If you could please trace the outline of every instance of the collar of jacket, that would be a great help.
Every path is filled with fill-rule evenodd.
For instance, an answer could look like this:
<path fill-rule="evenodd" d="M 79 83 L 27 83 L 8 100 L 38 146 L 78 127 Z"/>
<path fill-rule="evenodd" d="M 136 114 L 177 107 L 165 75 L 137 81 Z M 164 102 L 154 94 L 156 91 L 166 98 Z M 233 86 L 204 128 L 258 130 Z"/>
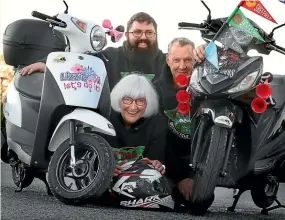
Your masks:
<path fill-rule="evenodd" d="M 138 131 L 147 121 L 149 119 L 145 118 L 140 118 L 138 121 L 133 124 L 131 124 L 131 126 L 130 130 L 134 131 Z M 115 112 L 113 110 L 113 114 L 114 118 L 121 127 L 125 128 L 125 127 L 121 113 Z"/>
<path fill-rule="evenodd" d="M 170 68 L 166 62 L 165 61 L 165 65 L 164 63 L 162 73 L 160 77 L 160 82 L 164 87 L 169 88 L 173 90 L 178 91 L 182 89 L 177 87 L 174 87 L 173 82 L 173 78 Z"/>

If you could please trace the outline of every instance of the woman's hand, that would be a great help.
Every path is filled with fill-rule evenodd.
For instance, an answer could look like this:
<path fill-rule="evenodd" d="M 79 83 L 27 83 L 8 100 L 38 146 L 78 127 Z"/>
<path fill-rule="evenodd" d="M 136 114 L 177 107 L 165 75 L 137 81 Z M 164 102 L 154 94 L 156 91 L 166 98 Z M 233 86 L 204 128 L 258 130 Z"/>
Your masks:
<path fill-rule="evenodd" d="M 114 170 L 114 174 L 112 175 L 116 176 L 119 176 L 121 174 L 122 166 L 123 164 L 127 163 L 127 160 L 125 160 L 120 162 L 116 165 L 116 166 Z"/>
<path fill-rule="evenodd" d="M 165 165 L 163 165 L 160 161 L 156 160 L 151 160 L 147 158 L 143 158 L 143 160 L 146 162 L 144 163 L 151 164 L 154 168 L 155 169 L 161 173 L 161 174 L 165 174 Z"/>

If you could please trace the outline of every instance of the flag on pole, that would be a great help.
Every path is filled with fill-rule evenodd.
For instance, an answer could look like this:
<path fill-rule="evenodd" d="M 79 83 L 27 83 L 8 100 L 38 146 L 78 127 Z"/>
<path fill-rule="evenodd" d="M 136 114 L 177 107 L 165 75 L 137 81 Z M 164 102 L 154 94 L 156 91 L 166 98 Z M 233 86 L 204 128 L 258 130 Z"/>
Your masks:
<path fill-rule="evenodd" d="M 215 68 L 219 70 L 219 64 L 217 51 L 217 47 L 215 43 L 214 43 L 220 35 L 224 30 L 228 24 L 227 24 L 230 19 L 234 16 L 236 11 L 239 10 L 240 5 L 239 4 L 230 16 L 229 16 L 227 20 L 222 26 L 214 37 L 210 42 L 205 49 L 205 59 L 207 59 Z"/>
<path fill-rule="evenodd" d="M 226 21 L 219 30 L 212 40 L 207 46 L 205 49 L 205 58 L 219 70 L 219 64 L 218 60 L 217 47 L 215 43 L 213 43 L 217 40 L 221 40 L 224 45 L 230 47 L 232 50 L 233 48 L 231 47 L 235 47 L 235 51 L 242 49 L 236 42 L 232 40 L 232 41 L 225 42 L 224 37 L 223 39 L 225 29 L 228 28 L 228 25 L 235 27 L 240 30 L 262 41 L 264 41 L 264 40 L 239 8 L 241 7 L 243 3 L 242 0 L 232 13 L 227 19 Z"/>
<path fill-rule="evenodd" d="M 234 15 L 229 19 L 228 18 L 227 23 L 237 28 L 242 31 L 243 31 L 256 38 L 262 41 L 264 41 L 264 40 L 250 22 L 239 8 L 232 14 Z"/>
<path fill-rule="evenodd" d="M 216 44 L 212 41 L 207 45 L 207 47 L 205 49 L 205 57 L 210 63 L 214 65 L 215 68 L 219 70 L 218 57 Z"/>
<path fill-rule="evenodd" d="M 247 9 L 252 12 L 270 21 L 277 24 L 277 22 L 275 20 L 267 10 L 261 2 L 260 0 L 242 0 L 241 5 L 242 7 Z M 285 0 L 281 0 L 283 1 L 284 4 L 285 2 Z"/>
<path fill-rule="evenodd" d="M 236 11 L 239 10 L 240 5 L 238 5 L 233 12 L 228 18 L 227 20 L 222 26 L 212 40 L 207 46 L 205 49 L 205 59 L 207 59 L 215 68 L 219 70 L 219 64 L 217 51 L 217 47 L 215 43 L 214 42 L 218 39 L 219 36 L 221 41 L 221 39 L 220 35 L 223 34 L 224 29 L 228 26 L 228 21 L 234 16 Z"/>

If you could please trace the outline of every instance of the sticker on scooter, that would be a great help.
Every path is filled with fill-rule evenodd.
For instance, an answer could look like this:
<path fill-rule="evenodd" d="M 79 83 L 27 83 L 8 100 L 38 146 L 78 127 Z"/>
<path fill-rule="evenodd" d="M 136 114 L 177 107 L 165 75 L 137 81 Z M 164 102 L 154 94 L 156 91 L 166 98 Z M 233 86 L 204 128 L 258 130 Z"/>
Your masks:
<path fill-rule="evenodd" d="M 58 55 L 58 56 L 54 58 L 53 62 L 58 63 L 65 63 L 66 62 L 66 58 L 64 56 L 60 55 Z"/>
<path fill-rule="evenodd" d="M 229 78 L 233 78 L 234 77 L 236 72 L 237 72 L 237 67 L 238 67 L 240 63 L 240 59 L 241 59 L 239 55 L 233 51 L 229 49 L 230 50 L 225 50 L 219 51 L 219 65 L 220 69 L 218 70 L 209 62 L 206 61 L 205 64 L 205 70 L 203 76 L 212 75 L 210 76 L 214 79 L 213 75 L 216 74 L 216 78 L 219 75 L 220 78 L 223 75 Z"/>
<path fill-rule="evenodd" d="M 90 66 L 86 67 L 83 66 L 79 64 L 75 64 L 71 69 L 71 71 L 63 72 L 60 75 L 60 80 L 65 82 L 64 83 L 64 89 L 74 89 L 74 90 L 82 88 L 88 88 L 91 93 L 93 89 L 94 90 L 99 93 L 101 90 L 101 86 L 102 86 L 100 78 Z"/>

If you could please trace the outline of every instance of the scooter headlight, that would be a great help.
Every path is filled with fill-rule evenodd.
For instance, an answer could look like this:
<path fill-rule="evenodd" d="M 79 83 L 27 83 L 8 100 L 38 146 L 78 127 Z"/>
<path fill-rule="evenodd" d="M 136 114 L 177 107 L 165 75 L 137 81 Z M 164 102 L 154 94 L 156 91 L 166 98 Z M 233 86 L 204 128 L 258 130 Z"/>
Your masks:
<path fill-rule="evenodd" d="M 237 93 L 243 91 L 245 91 L 251 88 L 254 83 L 255 82 L 258 75 L 259 71 L 255 71 L 245 77 L 239 84 L 232 88 L 227 91 L 227 93 L 231 94 L 233 93 Z"/>
<path fill-rule="evenodd" d="M 90 38 L 91 43 L 92 47 L 95 51 L 99 51 L 103 49 L 106 44 L 106 35 L 104 29 L 98 25 L 97 25 L 93 27 L 91 31 Z"/>

